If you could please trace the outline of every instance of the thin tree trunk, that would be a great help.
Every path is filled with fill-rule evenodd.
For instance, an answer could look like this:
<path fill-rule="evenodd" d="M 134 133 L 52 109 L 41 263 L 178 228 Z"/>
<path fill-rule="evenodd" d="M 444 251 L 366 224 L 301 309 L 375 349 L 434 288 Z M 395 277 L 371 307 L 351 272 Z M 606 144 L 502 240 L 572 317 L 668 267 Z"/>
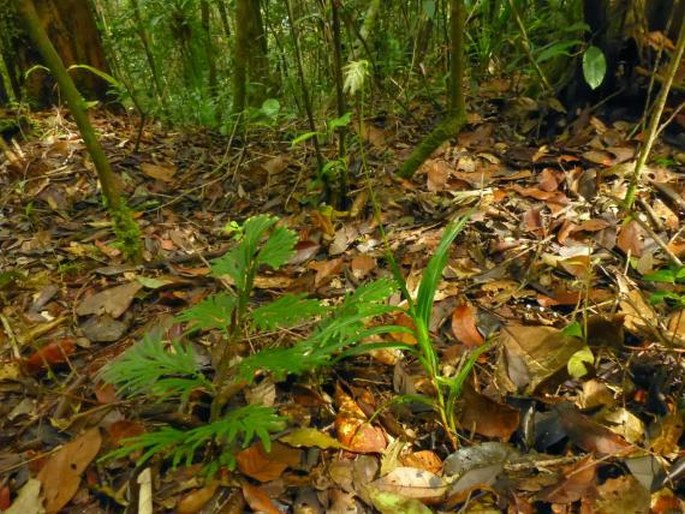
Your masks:
<path fill-rule="evenodd" d="M 448 111 L 447 116 L 414 150 L 399 170 L 398 175 L 403 178 L 410 178 L 426 159 L 445 141 L 457 135 L 466 122 L 465 103 L 463 88 L 464 66 L 464 35 L 465 13 L 464 0 L 450 0 L 450 47 L 451 59 L 449 68 L 450 72 L 447 95 L 448 101 Z"/>
<path fill-rule="evenodd" d="M 57 82 L 67 103 L 94 164 L 108 209 L 113 219 L 115 233 L 122 244 L 128 256 L 137 259 L 141 256 L 140 233 L 138 227 L 127 208 L 121 196 L 117 179 L 96 136 L 95 132 L 91 124 L 81 96 L 62 61 L 48 37 L 42 26 L 41 22 L 32 0 L 13 0 L 16 8 L 23 20 L 29 35 L 33 43 L 40 52 L 44 60 Z"/>

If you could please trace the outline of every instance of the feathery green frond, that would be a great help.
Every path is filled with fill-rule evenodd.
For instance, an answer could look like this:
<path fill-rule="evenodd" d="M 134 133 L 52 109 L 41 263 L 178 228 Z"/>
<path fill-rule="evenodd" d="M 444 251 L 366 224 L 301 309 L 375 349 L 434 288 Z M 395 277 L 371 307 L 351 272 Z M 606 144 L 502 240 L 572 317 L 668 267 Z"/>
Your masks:
<path fill-rule="evenodd" d="M 271 443 L 270 435 L 285 428 L 285 419 L 277 415 L 273 408 L 254 405 L 249 405 L 232 410 L 222 419 L 188 430 L 182 430 L 167 426 L 163 427 L 158 430 L 123 440 L 123 446 L 107 455 L 105 459 L 124 457 L 137 452 L 143 452 L 136 464 L 140 466 L 153 456 L 162 455 L 170 458 L 172 466 L 176 467 L 180 464 L 191 465 L 199 450 L 211 442 L 224 449 L 221 459 L 232 469 L 236 463 L 232 453 L 239 447 L 247 448 L 256 438 L 261 441 L 266 451 L 270 451 Z"/>
<path fill-rule="evenodd" d="M 256 257 L 256 265 L 264 264 L 269 266 L 273 269 L 277 269 L 284 265 L 294 254 L 297 241 L 297 234 L 292 230 L 282 227 L 276 227 L 273 231 L 260 250 Z"/>
<path fill-rule="evenodd" d="M 99 378 L 115 386 L 117 390 L 131 396 L 151 395 L 159 399 L 176 398 L 186 401 L 194 389 L 214 390 L 212 384 L 198 369 L 197 358 L 191 346 L 174 341 L 168 350 L 159 337 L 153 337 L 148 334 L 118 358 L 104 367 L 99 373 Z"/>
<path fill-rule="evenodd" d="M 230 293 L 219 293 L 208 297 L 192 307 L 182 312 L 176 317 L 181 321 L 192 323 L 193 328 L 202 330 L 219 329 L 227 332 L 232 322 L 232 315 L 235 308 L 237 300 L 235 295 Z"/>
<path fill-rule="evenodd" d="M 328 310 L 320 304 L 318 300 L 310 299 L 306 299 L 304 294 L 287 294 L 270 303 L 262 305 L 252 311 L 251 316 L 255 327 L 260 330 L 272 330 L 276 328 L 282 328 L 291 327 L 300 322 L 323 314 Z"/>

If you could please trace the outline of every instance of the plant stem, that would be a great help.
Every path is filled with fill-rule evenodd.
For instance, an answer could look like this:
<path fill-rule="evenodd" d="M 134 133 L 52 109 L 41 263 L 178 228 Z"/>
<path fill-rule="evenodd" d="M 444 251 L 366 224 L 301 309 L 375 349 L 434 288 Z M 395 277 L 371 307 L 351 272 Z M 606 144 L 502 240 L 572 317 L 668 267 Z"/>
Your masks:
<path fill-rule="evenodd" d="M 681 22 L 678 41 L 675 52 L 671 57 L 668 70 L 660 91 L 655 103 L 654 111 L 650 120 L 645 143 L 641 150 L 636 163 L 628 190 L 623 201 L 628 209 L 632 208 L 641 176 L 642 169 L 646 163 L 658 134 L 659 125 L 674 79 L 679 67 L 685 48 L 685 16 Z"/>

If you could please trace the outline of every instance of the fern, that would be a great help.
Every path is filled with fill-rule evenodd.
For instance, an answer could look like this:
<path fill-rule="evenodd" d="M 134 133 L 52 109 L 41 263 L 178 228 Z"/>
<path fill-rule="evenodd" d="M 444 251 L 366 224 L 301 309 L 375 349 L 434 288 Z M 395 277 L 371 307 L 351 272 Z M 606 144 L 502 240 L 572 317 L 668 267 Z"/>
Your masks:
<path fill-rule="evenodd" d="M 285 426 L 285 419 L 277 415 L 271 407 L 249 405 L 232 410 L 220 420 L 188 430 L 183 430 L 165 426 L 153 432 L 146 433 L 135 437 L 124 439 L 122 447 L 108 454 L 105 458 L 109 459 L 125 457 L 133 453 L 143 452 L 136 463 L 139 467 L 154 456 L 159 455 L 170 458 L 172 467 L 176 467 L 180 464 L 191 465 L 198 450 L 212 442 L 222 449 L 220 462 L 232 469 L 236 466 L 233 452 L 237 446 L 248 447 L 256 437 L 260 440 L 266 451 L 270 451 L 271 443 L 270 434 L 282 430 Z"/>
<path fill-rule="evenodd" d="M 228 333 L 231 325 L 233 313 L 236 307 L 236 296 L 230 293 L 220 293 L 207 298 L 190 308 L 180 313 L 177 317 L 178 320 L 185 322 L 190 322 L 194 328 L 203 330 L 218 329 Z"/>
<path fill-rule="evenodd" d="M 336 354 L 345 350 L 369 336 L 398 331 L 407 331 L 407 329 L 390 325 L 366 329 L 365 322 L 374 317 L 397 311 L 399 308 L 382 303 L 395 289 L 394 282 L 383 279 L 359 287 L 355 292 L 347 296 L 341 305 L 334 309 L 331 317 L 323 321 L 312 335 L 289 348 L 265 349 L 243 360 L 239 366 L 239 374 L 242 379 L 251 381 L 258 370 L 266 370 L 274 374 L 277 379 L 290 375 L 300 375 L 330 364 Z"/>
<path fill-rule="evenodd" d="M 212 383 L 198 369 L 196 355 L 191 346 L 187 346 L 175 341 L 171 342 L 169 351 L 160 338 L 147 334 L 143 340 L 133 346 L 118 358 L 101 369 L 98 376 L 101 380 L 113 384 L 119 392 L 128 396 L 138 396 L 151 395 L 157 399 L 179 398 L 182 402 L 187 402 L 190 394 L 196 389 L 214 390 Z"/>
<path fill-rule="evenodd" d="M 288 294 L 272 302 L 261 306 L 252 311 L 251 315 L 254 326 L 259 330 L 271 330 L 277 328 L 291 327 L 300 322 L 325 313 L 328 310 L 320 304 L 317 300 L 310 299 L 306 299 L 303 294 L 296 295 Z"/>

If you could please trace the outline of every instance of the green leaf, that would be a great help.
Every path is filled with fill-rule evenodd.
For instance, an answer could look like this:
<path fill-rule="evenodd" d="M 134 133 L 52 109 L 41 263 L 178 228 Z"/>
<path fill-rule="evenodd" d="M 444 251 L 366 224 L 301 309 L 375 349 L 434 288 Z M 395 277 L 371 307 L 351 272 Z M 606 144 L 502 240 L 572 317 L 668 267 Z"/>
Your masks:
<path fill-rule="evenodd" d="M 98 374 L 99 379 L 111 384 L 119 391 L 129 396 L 151 395 L 158 399 L 177 398 L 186 401 L 191 393 L 197 389 L 213 390 L 212 383 L 198 370 L 197 357 L 191 346 L 174 341 L 169 345 L 165 345 L 160 338 L 149 334 L 116 359 L 102 368 Z M 165 346 L 170 346 L 169 351 Z"/>
<path fill-rule="evenodd" d="M 70 71 L 74 69 L 81 69 L 86 70 L 94 74 L 100 78 L 107 82 L 116 89 L 121 90 L 125 89 L 123 84 L 111 75 L 92 66 L 84 64 L 75 64 L 70 66 L 69 66 L 67 70 Z"/>
<path fill-rule="evenodd" d="M 123 440 L 123 446 L 102 458 L 109 459 L 124 457 L 133 453 L 144 452 L 136 464 L 140 466 L 154 456 L 158 456 L 170 458 L 172 467 L 176 467 L 180 464 L 191 465 L 197 452 L 208 444 L 213 443 L 224 449 L 220 458 L 221 463 L 232 469 L 236 466 L 233 452 L 237 446 L 248 447 L 256 437 L 263 443 L 265 450 L 269 451 L 271 444 L 271 434 L 285 429 L 285 418 L 279 417 L 271 407 L 250 405 L 229 410 L 220 420 L 188 430 L 184 430 L 166 426 L 156 431 Z M 216 469 L 216 465 L 209 468 Z"/>
<path fill-rule="evenodd" d="M 306 132 L 297 137 L 293 139 L 291 143 L 291 147 L 295 147 L 303 142 L 308 140 L 312 138 L 313 137 L 318 135 L 318 131 L 309 131 L 311 132 Z"/>
<path fill-rule="evenodd" d="M 602 83 L 606 74 L 607 66 L 605 56 L 601 49 L 595 46 L 591 46 L 584 52 L 582 65 L 584 77 L 589 86 L 594 90 Z"/>
<path fill-rule="evenodd" d="M 673 301 L 678 303 L 682 303 L 684 299 L 682 295 L 669 291 L 658 291 L 650 295 L 650 303 L 657 304 L 663 302 L 667 300 Z"/>
<path fill-rule="evenodd" d="M 675 283 L 676 275 L 672 269 L 666 268 L 668 269 L 663 269 L 644 275 L 643 278 L 645 280 L 655 282 Z"/>
<path fill-rule="evenodd" d="M 594 356 L 589 346 L 585 346 L 572 355 L 567 364 L 567 368 L 570 376 L 574 378 L 580 378 L 584 376 L 588 373 L 588 366 L 591 366 L 594 362 Z"/>
<path fill-rule="evenodd" d="M 583 339 L 583 329 L 581 325 L 578 321 L 574 321 L 565 327 L 562 331 L 562 333 L 568 336 L 577 337 Z"/>
<path fill-rule="evenodd" d="M 320 304 L 318 300 L 310 299 L 305 299 L 303 294 L 296 295 L 292 294 L 287 294 L 272 302 L 259 307 L 252 312 L 252 319 L 258 330 L 271 330 L 277 328 L 291 327 L 302 321 L 325 313 L 328 310 Z"/>
<path fill-rule="evenodd" d="M 336 130 L 338 128 L 346 126 L 350 124 L 352 115 L 351 112 L 348 112 L 337 118 L 328 121 L 328 130 L 329 134 Z"/>
<path fill-rule="evenodd" d="M 241 294 L 250 293 L 245 291 L 246 281 L 253 263 L 260 242 L 265 234 L 278 220 L 278 218 L 265 215 L 259 215 L 246 220 L 242 229 L 242 237 L 237 247 L 228 252 L 220 258 L 211 262 L 212 275 L 216 276 L 229 275 L 234 281 L 237 288 Z"/>
<path fill-rule="evenodd" d="M 192 307 L 181 312 L 177 317 L 180 321 L 192 323 L 194 329 L 206 330 L 217 329 L 227 331 L 231 325 L 233 312 L 236 306 L 237 300 L 234 294 L 228 293 L 220 293 L 210 296 Z"/>
<path fill-rule="evenodd" d="M 429 19 L 433 19 L 435 15 L 436 9 L 436 5 L 435 0 L 423 0 L 422 4 L 422 8 L 424 12 Z"/>
<path fill-rule="evenodd" d="M 279 441 L 294 447 L 308 447 L 306 448 L 316 447 L 322 449 L 347 449 L 347 447 L 334 438 L 323 432 L 315 428 L 301 428 L 293 431 L 286 435 L 279 438 Z"/>
<path fill-rule="evenodd" d="M 298 237 L 294 231 L 284 227 L 276 227 L 266 241 L 256 257 L 256 263 L 268 265 L 273 269 L 277 269 L 286 263 L 295 254 L 295 247 Z"/>
<path fill-rule="evenodd" d="M 583 42 L 579 40 L 566 40 L 564 41 L 556 42 L 543 48 L 537 55 L 535 60 L 539 65 L 549 60 L 559 56 L 569 56 L 572 49 Z"/>
<path fill-rule="evenodd" d="M 263 114 L 268 118 L 274 120 L 278 115 L 280 111 L 280 104 L 278 100 L 274 98 L 271 98 L 264 101 L 260 109 Z"/>
<path fill-rule="evenodd" d="M 469 216 L 465 216 L 452 221 L 446 228 L 440 242 L 423 273 L 417 296 L 416 305 L 416 315 L 428 326 L 430 320 L 434 296 L 441 279 L 443 270 L 447 262 L 449 254 L 449 248 L 451 244 L 467 223 Z"/>

